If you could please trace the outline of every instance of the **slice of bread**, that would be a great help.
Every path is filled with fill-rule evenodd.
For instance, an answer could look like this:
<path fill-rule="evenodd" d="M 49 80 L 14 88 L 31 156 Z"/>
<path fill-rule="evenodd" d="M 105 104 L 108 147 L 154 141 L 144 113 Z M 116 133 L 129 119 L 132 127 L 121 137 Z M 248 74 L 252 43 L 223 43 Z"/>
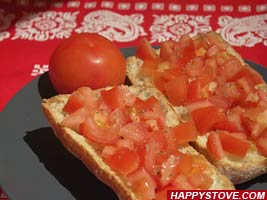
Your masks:
<path fill-rule="evenodd" d="M 84 164 L 95 176 L 114 190 L 120 199 L 135 200 L 141 199 L 131 187 L 125 178 L 110 168 L 103 160 L 100 155 L 101 151 L 101 147 L 97 144 L 84 138 L 83 136 L 69 128 L 64 127 L 60 124 L 67 115 L 63 110 L 63 109 L 70 95 L 58 95 L 49 99 L 44 99 L 42 105 L 43 110 L 55 134 L 65 147 L 73 154 L 84 163 Z M 180 117 L 172 108 L 170 104 L 164 96 L 159 91 L 154 88 L 146 87 L 132 86 L 128 89 L 142 99 L 146 99 L 151 96 L 155 96 L 159 101 L 166 115 L 166 122 L 167 126 L 174 126 L 180 123 Z M 204 171 L 213 179 L 213 183 L 210 189 L 234 189 L 234 185 L 232 183 L 227 177 L 223 175 L 201 155 L 189 145 L 179 150 L 187 154 L 200 155 L 203 160 L 208 163 L 208 168 Z M 98 98 L 100 94 L 99 90 L 95 90 L 94 93 L 95 98 Z"/>
<path fill-rule="evenodd" d="M 207 150 L 206 143 L 207 143 L 208 133 L 202 136 L 198 136 L 197 140 L 191 144 L 196 149 L 201 153 L 224 174 L 235 184 L 243 183 L 256 177 L 262 174 L 267 173 L 267 157 L 262 156 L 257 153 L 256 145 L 252 144 L 246 156 L 242 159 L 231 158 L 231 156 L 226 157 L 218 161 L 214 159 Z M 136 85 L 154 87 L 152 77 L 146 76 L 141 76 L 140 71 L 143 62 L 144 61 L 134 56 L 127 58 L 127 75 L 132 84 Z M 182 116 L 182 120 L 186 121 L 186 119 L 188 116 L 188 112 L 186 108 L 182 106 L 174 107 L 174 108 L 179 115 Z M 244 65 L 245 63 L 241 56 L 229 45 L 226 50 L 229 53 L 234 56 Z M 266 92 L 267 85 L 261 85 Z M 156 49 L 157 55 L 159 55 L 160 49 Z M 192 39 L 197 39 L 198 36 Z"/>

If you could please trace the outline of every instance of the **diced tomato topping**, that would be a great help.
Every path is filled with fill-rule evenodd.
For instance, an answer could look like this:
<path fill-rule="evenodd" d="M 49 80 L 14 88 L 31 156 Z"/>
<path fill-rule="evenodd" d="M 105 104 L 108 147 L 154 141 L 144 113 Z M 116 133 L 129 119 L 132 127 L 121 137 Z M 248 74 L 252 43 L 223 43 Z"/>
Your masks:
<path fill-rule="evenodd" d="M 147 134 L 147 130 L 144 124 L 140 123 L 132 122 L 127 124 L 120 129 L 118 134 L 123 137 L 129 139 L 130 139 L 137 143 L 143 143 Z"/>
<path fill-rule="evenodd" d="M 143 60 L 148 59 L 156 59 L 157 57 L 155 50 L 154 50 L 149 42 L 146 38 L 144 38 L 140 40 L 138 46 L 137 44 L 136 55 L 137 57 Z"/>
<path fill-rule="evenodd" d="M 267 128 L 260 136 L 256 141 L 256 143 L 257 149 L 260 155 L 267 157 Z"/>
<path fill-rule="evenodd" d="M 200 134 L 204 134 L 211 130 L 212 130 L 213 125 L 225 119 L 225 117 L 226 117 L 223 109 L 215 106 L 211 106 L 209 107 L 204 107 L 193 111 L 191 114 L 194 121 L 198 130 L 199 130 Z"/>
<path fill-rule="evenodd" d="M 177 65 L 178 66 L 183 66 L 188 62 L 195 57 L 195 48 L 193 40 L 188 36 L 190 35 L 183 35 L 179 40 L 174 46 L 174 52 L 177 56 L 178 54 Z"/>
<path fill-rule="evenodd" d="M 192 173 L 188 175 L 187 179 L 189 184 L 193 186 L 195 188 L 203 189 L 207 189 L 212 185 L 213 181 L 211 177 L 204 173 L 203 172 L 201 169 L 198 169 L 194 168 L 193 172 L 190 172 Z"/>
<path fill-rule="evenodd" d="M 187 89 L 188 81 L 186 76 L 180 75 L 182 76 L 177 77 L 177 78 L 166 83 L 165 86 L 166 93 L 168 98 L 172 104 L 178 106 L 183 104 L 184 103 L 185 103 L 187 96 Z"/>
<path fill-rule="evenodd" d="M 95 107 L 94 99 L 93 95 L 93 91 L 88 87 L 82 87 L 72 93 L 63 109 L 64 111 L 68 113 L 72 113 L 79 109 L 80 108 L 84 106 L 88 106 Z"/>
<path fill-rule="evenodd" d="M 145 143 L 145 151 L 144 164 L 145 168 L 150 174 L 154 176 L 157 175 L 157 172 L 155 160 L 157 156 L 160 152 L 160 147 L 159 143 L 155 140 L 154 139 L 150 139 L 146 145 Z"/>
<path fill-rule="evenodd" d="M 213 71 L 210 67 L 206 65 L 207 66 L 204 66 L 202 71 L 201 71 L 199 75 L 199 79 L 201 87 L 202 88 L 207 85 L 212 81 L 214 80 L 215 75 Z"/>
<path fill-rule="evenodd" d="M 140 72 L 142 76 L 152 76 L 154 71 L 157 69 L 159 62 L 158 60 L 154 59 L 145 59 L 143 62 L 143 63 L 141 67 Z"/>
<path fill-rule="evenodd" d="M 198 78 L 192 81 L 188 84 L 187 97 L 187 101 L 190 101 L 201 98 L 201 91 L 200 82 Z"/>
<path fill-rule="evenodd" d="M 177 144 L 184 144 L 188 142 L 195 141 L 198 135 L 198 134 L 197 130 L 193 121 L 187 121 L 189 122 L 182 123 L 172 128 L 172 130 L 174 133 Z"/>
<path fill-rule="evenodd" d="M 210 47 L 211 46 L 216 45 L 218 47 L 222 49 L 225 49 L 230 46 L 222 39 L 218 33 L 214 32 L 208 32 L 206 35 L 205 39 L 206 39 Z"/>
<path fill-rule="evenodd" d="M 151 175 L 143 168 L 141 168 L 136 171 L 132 173 L 127 176 L 130 183 L 134 191 L 136 191 L 140 197 L 140 199 L 147 200 L 155 199 L 156 182 L 155 181 Z"/>
<path fill-rule="evenodd" d="M 218 132 L 211 132 L 208 137 L 207 144 L 207 149 L 216 160 L 219 160 L 224 157 L 224 152 L 221 141 L 220 137 Z"/>
<path fill-rule="evenodd" d="M 131 93 L 127 87 L 121 86 L 119 87 L 113 87 L 112 89 L 106 90 L 101 90 L 101 95 L 103 99 L 104 103 L 106 103 L 110 109 L 114 110 L 114 109 L 118 108 L 122 108 L 126 106 L 131 106 L 134 104 L 135 100 L 135 95 Z"/>
<path fill-rule="evenodd" d="M 73 130 L 77 132 L 79 132 L 79 127 L 81 123 L 85 120 L 88 114 L 88 109 L 87 107 L 83 107 L 70 114 L 66 117 L 65 117 L 61 123 L 61 125 L 72 129 Z"/>
<path fill-rule="evenodd" d="M 179 169 L 180 157 L 174 156 L 176 155 L 171 155 L 162 165 L 160 173 L 160 183 L 162 187 L 164 187 L 168 185 L 179 173 Z"/>
<path fill-rule="evenodd" d="M 177 187 L 176 187 L 169 185 L 168 186 L 161 190 L 156 192 L 156 200 L 163 200 L 167 199 L 167 194 L 168 190 L 177 190 Z"/>
<path fill-rule="evenodd" d="M 215 106 L 206 98 L 197 98 L 199 99 L 195 99 L 187 102 L 186 104 L 186 108 L 187 108 L 189 112 L 191 112 L 198 109 L 206 107 Z"/>
<path fill-rule="evenodd" d="M 182 154 L 180 156 L 180 161 L 178 167 L 180 173 L 183 174 L 187 175 L 193 168 L 193 163 L 194 165 L 192 155 Z"/>
<path fill-rule="evenodd" d="M 250 141 L 247 140 L 237 136 L 236 135 L 225 132 L 220 132 L 219 135 L 221 140 L 222 146 L 224 150 L 225 151 L 232 154 L 242 158 L 245 156 L 249 149 L 250 145 Z"/>
<path fill-rule="evenodd" d="M 194 188 L 189 182 L 187 178 L 188 177 L 182 174 L 181 174 L 179 175 L 172 181 L 172 185 L 174 185 L 176 190 L 193 190 Z"/>
<path fill-rule="evenodd" d="M 174 47 L 175 41 L 169 40 L 168 41 L 162 42 L 160 45 L 160 57 L 162 60 L 166 60 L 172 55 Z"/>
<path fill-rule="evenodd" d="M 241 114 L 242 123 L 246 129 L 250 134 L 249 137 L 253 140 L 257 139 L 262 132 L 267 128 L 267 108 L 262 108 L 259 106 L 254 108 L 248 109 L 244 112 Z"/>
<path fill-rule="evenodd" d="M 118 133 L 119 129 L 118 127 L 111 127 L 105 125 L 107 124 L 99 124 L 91 117 L 93 116 L 88 116 L 85 120 L 85 121 L 81 123 L 79 129 L 80 134 L 84 136 L 87 139 L 92 141 L 97 142 L 101 144 L 114 144 L 118 141 L 119 137 Z"/>
<path fill-rule="evenodd" d="M 140 162 L 138 153 L 127 148 L 123 147 L 118 147 L 114 152 L 104 158 L 105 162 L 113 169 L 118 172 L 124 175 L 126 175 L 136 170 L 139 166 L 139 162 Z"/>
<path fill-rule="evenodd" d="M 236 76 L 243 68 L 243 67 L 238 59 L 232 57 L 232 60 L 229 61 L 225 63 L 220 67 L 218 69 L 218 75 L 221 77 L 223 77 L 225 82 L 229 82 L 233 80 L 231 79 Z"/>
<path fill-rule="evenodd" d="M 203 70 L 204 62 L 204 57 L 197 57 L 195 58 L 194 58 L 188 62 L 185 66 L 186 74 L 187 72 L 188 77 L 194 79 L 199 76 L 202 70 Z"/>
<path fill-rule="evenodd" d="M 127 148 L 132 151 L 136 150 L 135 149 L 135 145 L 133 141 L 129 139 L 123 138 L 121 139 L 119 139 L 116 144 L 117 147 L 122 147 Z"/>

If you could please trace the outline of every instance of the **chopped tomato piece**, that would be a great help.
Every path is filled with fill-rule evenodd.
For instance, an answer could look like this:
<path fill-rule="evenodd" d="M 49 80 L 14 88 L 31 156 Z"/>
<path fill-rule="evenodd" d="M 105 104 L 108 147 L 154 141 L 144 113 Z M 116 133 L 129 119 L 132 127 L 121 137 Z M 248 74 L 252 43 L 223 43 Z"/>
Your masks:
<path fill-rule="evenodd" d="M 105 162 L 114 170 L 124 175 L 126 175 L 136 170 L 139 166 L 139 161 L 140 163 L 139 156 L 136 152 L 124 147 L 118 147 L 114 152 L 104 158 Z"/>
<path fill-rule="evenodd" d="M 260 155 L 267 157 L 267 128 L 260 136 L 256 141 L 256 146 L 258 151 Z"/>
<path fill-rule="evenodd" d="M 215 106 L 209 106 L 211 107 L 206 107 L 200 108 L 191 112 L 192 117 L 195 123 L 198 130 L 199 130 L 200 134 L 204 134 L 209 131 L 212 130 L 214 124 L 218 123 L 220 121 L 225 119 L 225 117 L 226 117 L 223 109 Z"/>
<path fill-rule="evenodd" d="M 169 40 L 167 41 L 165 41 L 160 44 L 160 57 L 162 60 L 166 60 L 172 55 L 174 47 L 175 41 Z"/>
<path fill-rule="evenodd" d="M 172 104 L 178 106 L 183 104 L 184 103 L 185 103 L 187 96 L 187 89 L 188 81 L 186 76 L 180 75 L 182 76 L 177 77 L 177 78 L 166 83 L 165 86 L 166 93 L 168 98 Z"/>
<path fill-rule="evenodd" d="M 142 67 L 141 65 L 141 69 L 140 71 L 141 75 L 146 76 L 152 76 L 154 72 L 157 68 L 159 63 L 159 61 L 155 59 L 145 59 L 143 62 Z"/>
<path fill-rule="evenodd" d="M 238 88 L 241 94 L 241 100 L 243 100 L 244 101 L 246 97 L 250 94 L 254 92 L 254 87 L 251 83 L 246 77 L 243 77 L 241 78 L 236 81 L 237 85 Z"/>
<path fill-rule="evenodd" d="M 198 77 L 203 69 L 204 63 L 204 57 L 195 57 L 186 64 L 185 67 L 186 72 L 189 78 L 196 79 L 194 78 Z"/>
<path fill-rule="evenodd" d="M 209 189 L 213 182 L 212 178 L 206 174 L 200 169 L 194 169 L 192 173 L 188 175 L 187 179 L 190 184 L 195 188 L 202 189 Z"/>
<path fill-rule="evenodd" d="M 185 144 L 185 143 L 193 141 L 197 138 L 198 134 L 197 130 L 193 121 L 187 121 L 189 122 L 182 123 L 172 128 L 173 132 L 174 130 L 175 137 L 177 144 Z"/>
<path fill-rule="evenodd" d="M 163 75 L 164 73 L 165 72 L 157 71 L 158 70 L 154 71 L 153 76 L 152 74 L 153 83 L 156 87 L 158 89 L 162 92 L 166 91 L 165 90 L 164 86 L 165 84 L 168 80 L 166 80 L 166 77 L 165 79 Z"/>
<path fill-rule="evenodd" d="M 201 98 L 201 93 L 200 82 L 198 78 L 192 81 L 188 84 L 187 99 L 187 101 L 189 101 Z"/>
<path fill-rule="evenodd" d="M 145 168 L 150 174 L 154 176 L 157 175 L 156 163 L 156 160 L 155 160 L 157 156 L 160 152 L 160 146 L 158 142 L 154 139 L 153 138 L 149 140 L 147 144 L 145 144 L 145 157 L 144 164 Z"/>
<path fill-rule="evenodd" d="M 116 144 L 117 147 L 123 147 L 127 148 L 132 151 L 136 150 L 135 149 L 135 145 L 133 141 L 129 139 L 123 138 L 121 139 L 119 139 Z"/>
<path fill-rule="evenodd" d="M 174 155 L 170 155 L 170 156 L 162 165 L 160 172 L 160 181 L 161 187 L 164 187 L 168 185 L 179 173 L 179 169 L 180 157 L 178 157 Z"/>
<path fill-rule="evenodd" d="M 246 132 L 244 127 L 242 123 L 241 117 L 242 113 L 246 110 L 245 109 L 239 106 L 237 106 L 227 111 L 227 117 L 229 120 L 230 121 L 234 123 L 237 129 L 238 130 L 232 131 L 228 131 L 231 132 Z"/>
<path fill-rule="evenodd" d="M 227 131 L 232 133 L 233 132 L 243 132 L 244 130 L 243 128 L 239 128 L 241 127 L 233 121 L 228 118 L 230 117 L 226 117 L 225 119 L 218 122 L 213 125 L 213 129 L 216 130 L 222 130 Z"/>
<path fill-rule="evenodd" d="M 206 98 L 197 98 L 199 99 L 195 99 L 187 102 L 186 105 L 186 107 L 190 113 L 191 112 L 193 111 L 201 108 L 213 106 L 213 104 Z"/>
<path fill-rule="evenodd" d="M 137 46 L 136 52 L 136 56 L 141 59 L 143 60 L 148 59 L 156 59 L 157 57 L 155 50 L 154 50 L 149 42 L 146 38 L 144 38 L 140 40 Z"/>
<path fill-rule="evenodd" d="M 234 58 L 231 58 L 233 59 L 229 61 L 224 64 L 220 67 L 218 69 L 218 76 L 223 77 L 225 82 L 229 82 L 233 80 L 231 79 L 236 76 L 243 68 L 243 67 L 238 59 Z"/>
<path fill-rule="evenodd" d="M 253 69 L 247 64 L 244 65 L 242 69 L 239 73 L 232 77 L 232 81 L 235 81 L 243 77 L 244 77 L 249 80 L 250 80 L 252 85 L 256 85 L 264 83 L 264 81 L 262 77 L 258 72 Z"/>
<path fill-rule="evenodd" d="M 156 183 L 154 179 L 152 177 L 144 168 L 141 168 L 136 171 L 128 175 L 128 179 L 134 191 L 136 191 L 141 198 L 140 199 L 144 200 L 148 200 L 155 199 L 156 196 L 155 195 Z"/>
<path fill-rule="evenodd" d="M 79 132 L 79 128 L 80 124 L 84 121 L 89 113 L 88 109 L 87 107 L 83 107 L 70 114 L 66 117 L 65 117 L 61 123 L 61 125 L 66 127 L 70 128 L 78 133 Z"/>
<path fill-rule="evenodd" d="M 247 140 L 230 133 L 224 132 L 220 132 L 219 134 L 221 141 L 223 149 L 227 152 L 235 155 L 242 158 L 244 157 L 249 149 L 250 145 L 250 141 Z"/>
<path fill-rule="evenodd" d="M 195 57 L 195 48 L 194 43 L 192 39 L 193 38 L 190 38 L 188 34 L 187 35 L 183 35 L 179 40 L 174 46 L 174 52 L 177 56 L 178 54 L 177 62 L 177 66 L 183 66 L 188 62 Z"/>
<path fill-rule="evenodd" d="M 106 90 L 101 90 L 101 92 L 100 92 L 104 102 L 106 103 L 111 110 L 113 110 L 117 108 L 122 108 L 126 106 L 131 106 L 134 104 L 136 96 L 130 92 L 128 88 L 123 86 L 118 86 L 120 87 L 113 87 L 112 89 Z"/>
<path fill-rule="evenodd" d="M 118 127 L 111 127 L 104 125 L 100 125 L 91 117 L 93 116 L 88 116 L 82 124 L 81 122 L 79 129 L 80 134 L 84 136 L 86 139 L 91 140 L 95 142 L 97 142 L 101 144 L 114 144 L 118 141 L 119 137 L 118 133 L 119 129 Z"/>
<path fill-rule="evenodd" d="M 256 91 L 257 94 L 259 98 L 259 101 L 263 101 L 267 102 L 267 90 L 265 91 L 264 89 L 260 88 L 259 87 Z"/>
<path fill-rule="evenodd" d="M 230 46 L 221 38 L 221 37 L 218 33 L 214 32 L 211 32 L 207 33 L 205 38 L 207 41 L 210 47 L 211 46 L 216 45 L 218 47 L 222 49 L 225 49 Z"/>
<path fill-rule="evenodd" d="M 179 171 L 180 173 L 185 175 L 189 173 L 193 168 L 193 159 L 191 155 L 183 154 L 181 154 L 180 158 L 180 162 L 178 166 Z"/>
<path fill-rule="evenodd" d="M 140 123 L 132 122 L 127 124 L 120 129 L 118 134 L 123 137 L 128 139 L 132 140 L 137 143 L 143 143 L 147 134 L 147 130 L 144 124 Z"/>
<path fill-rule="evenodd" d="M 241 117 L 242 123 L 246 129 L 249 133 L 250 138 L 253 140 L 257 139 L 262 132 L 267 128 L 267 108 L 262 108 L 259 106 L 254 108 L 248 109 L 244 112 L 242 113 Z"/>
<path fill-rule="evenodd" d="M 214 77 L 214 73 L 212 69 L 213 68 L 208 67 L 210 66 L 205 65 L 199 75 L 199 79 L 201 87 L 202 88 L 207 85 L 212 81 L 213 81 Z"/>
<path fill-rule="evenodd" d="M 88 87 L 82 87 L 72 93 L 63 109 L 64 111 L 68 113 L 72 113 L 79 109 L 80 108 L 84 106 L 88 106 L 95 107 L 94 99 L 93 95 L 93 91 Z"/>
<path fill-rule="evenodd" d="M 224 157 L 224 152 L 221 141 L 220 137 L 218 132 L 211 132 L 208 137 L 207 144 L 207 149 L 212 156 L 217 160 L 219 160 Z"/>
<path fill-rule="evenodd" d="M 193 190 L 194 188 L 189 182 L 187 179 L 186 175 L 180 174 L 172 181 L 172 185 L 175 186 L 176 191 L 177 190 Z"/>

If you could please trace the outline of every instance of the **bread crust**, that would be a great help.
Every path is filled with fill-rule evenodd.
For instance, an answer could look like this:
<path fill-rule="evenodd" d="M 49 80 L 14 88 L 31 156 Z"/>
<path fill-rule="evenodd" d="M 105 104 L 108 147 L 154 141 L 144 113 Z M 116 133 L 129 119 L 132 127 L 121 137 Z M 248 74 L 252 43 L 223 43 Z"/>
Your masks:
<path fill-rule="evenodd" d="M 85 166 L 100 180 L 107 185 L 111 187 L 121 200 L 141 200 L 131 188 L 126 180 L 121 176 L 110 168 L 102 159 L 99 154 L 101 148 L 95 143 L 89 141 L 79 134 L 68 128 L 61 126 L 61 122 L 66 115 L 63 111 L 63 108 L 69 97 L 69 95 L 60 95 L 47 99 L 43 99 L 42 108 L 55 134 L 65 147 L 69 151 L 84 163 Z M 130 89 L 135 94 L 144 99 L 152 95 L 159 99 L 165 113 L 167 113 L 167 122 L 168 126 L 173 126 L 180 123 L 180 117 L 171 107 L 171 105 L 163 95 L 159 91 L 154 88 L 131 86 Z M 202 159 L 208 163 L 209 169 L 206 173 L 213 178 L 213 184 L 211 189 L 235 189 L 234 185 L 227 177 L 222 174 L 201 155 Z M 199 155 L 197 151 L 190 146 L 187 146 L 180 150 L 188 154 Z M 96 98 L 99 94 L 99 90 L 95 92 Z"/>
<path fill-rule="evenodd" d="M 253 143 L 251 146 L 248 154 L 245 158 L 241 160 L 235 159 L 225 158 L 217 162 L 208 152 L 206 147 L 207 135 L 202 136 L 198 136 L 197 140 L 191 144 L 192 146 L 201 153 L 214 165 L 235 184 L 243 183 L 256 177 L 263 174 L 267 173 L 267 157 L 262 156 L 257 153 L 256 147 Z M 151 77 L 144 77 L 140 76 L 140 72 L 141 66 L 143 62 L 142 60 L 134 56 L 127 58 L 126 64 L 127 70 L 127 76 L 134 86 L 135 85 L 154 87 L 153 82 Z M 176 112 L 182 117 L 181 121 L 186 121 L 188 116 L 187 111 L 185 107 L 175 107 Z M 241 56 L 229 45 L 229 46 L 226 50 L 232 55 L 236 57 L 241 63 L 243 66 L 245 63 Z M 201 36 L 197 36 L 192 39 L 196 39 Z M 267 88 L 267 85 L 261 87 Z M 159 49 L 158 51 L 157 51 L 159 56 Z"/>

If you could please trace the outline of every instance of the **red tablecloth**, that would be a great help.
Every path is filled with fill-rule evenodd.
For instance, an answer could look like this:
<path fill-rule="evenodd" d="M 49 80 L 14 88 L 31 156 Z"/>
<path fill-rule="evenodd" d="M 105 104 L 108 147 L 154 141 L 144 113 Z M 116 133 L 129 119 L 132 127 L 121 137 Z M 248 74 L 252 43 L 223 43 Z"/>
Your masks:
<path fill-rule="evenodd" d="M 198 33 L 205 32 L 212 30 L 221 34 L 223 38 L 229 42 L 243 57 L 256 63 L 267 66 L 266 52 L 267 48 L 267 4 L 266 0 L 240 0 L 236 1 L 222 0 L 215 1 L 207 0 L 198 1 L 196 0 L 178 1 L 172 0 L 168 1 L 158 0 L 151 1 L 147 0 L 138 1 L 124 0 L 83 1 L 79 0 L 65 1 L 39 0 L 1 0 L 0 7 L 0 55 L 1 59 L 0 63 L 1 67 L 0 78 L 0 112 L 12 97 L 24 86 L 33 79 L 48 70 L 49 57 L 54 48 L 63 40 L 76 32 L 97 32 L 107 37 L 116 42 L 119 47 L 128 47 L 135 46 L 138 41 L 141 37 L 147 37 L 152 44 L 156 44 L 164 40 L 171 39 L 178 39 L 182 34 L 189 33 L 193 36 Z"/>

